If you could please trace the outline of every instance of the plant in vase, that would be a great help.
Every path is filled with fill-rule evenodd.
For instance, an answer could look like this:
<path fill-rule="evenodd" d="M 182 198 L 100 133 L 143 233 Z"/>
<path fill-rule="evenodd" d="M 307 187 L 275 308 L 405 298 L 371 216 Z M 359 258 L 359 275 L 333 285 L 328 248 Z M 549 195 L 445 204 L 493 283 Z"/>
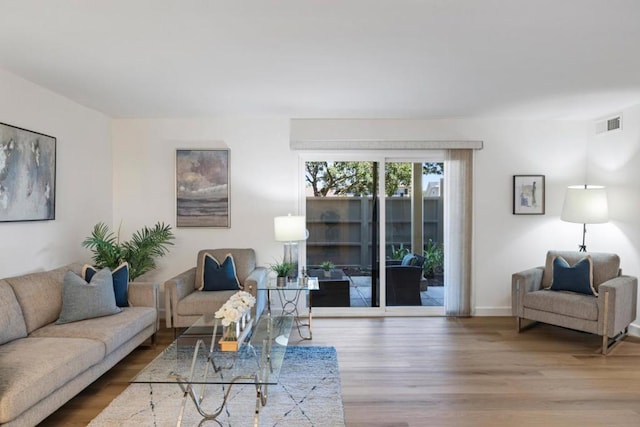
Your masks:
<path fill-rule="evenodd" d="M 240 331 L 240 326 L 244 327 L 242 323 L 244 316 L 248 314 L 257 301 L 254 296 L 245 291 L 239 291 L 230 297 L 228 301 L 224 303 L 222 307 L 215 313 L 215 318 L 221 319 L 221 322 L 224 328 L 223 335 L 221 341 L 237 341 Z"/>
<path fill-rule="evenodd" d="M 324 272 L 324 276 L 326 277 L 330 277 L 331 275 L 331 270 L 335 268 L 335 265 L 330 261 L 323 261 L 320 265 Z"/>
<path fill-rule="evenodd" d="M 285 261 L 283 260 L 282 262 L 273 264 L 270 265 L 270 269 L 276 273 L 277 277 L 277 286 L 286 286 L 286 279 L 289 274 L 293 272 L 295 265 L 293 262 Z"/>

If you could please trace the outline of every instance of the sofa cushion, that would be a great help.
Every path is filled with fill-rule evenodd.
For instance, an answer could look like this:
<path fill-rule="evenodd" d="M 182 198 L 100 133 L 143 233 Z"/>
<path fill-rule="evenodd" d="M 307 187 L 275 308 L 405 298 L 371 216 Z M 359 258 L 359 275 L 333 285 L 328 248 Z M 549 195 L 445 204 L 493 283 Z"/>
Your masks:
<path fill-rule="evenodd" d="M 101 342 L 107 355 L 149 326 L 155 325 L 157 313 L 155 308 L 145 307 L 126 307 L 117 315 L 97 318 L 59 325 L 55 324 L 48 325 L 33 332 L 30 337 L 82 338 L 91 339 Z"/>
<path fill-rule="evenodd" d="M 28 274 L 5 279 L 11 286 L 21 307 L 28 333 L 45 325 L 56 321 L 61 311 L 62 303 L 62 285 L 64 274 L 70 270 L 80 274 L 81 264 L 73 264 L 48 271 Z"/>
<path fill-rule="evenodd" d="M 199 251 L 197 257 L 195 283 L 195 289 L 202 288 L 203 282 L 204 258 L 207 253 L 219 260 L 225 258 L 227 254 L 231 254 L 233 257 L 237 275 L 241 288 L 247 278 L 256 267 L 256 259 L 255 250 L 248 248 L 244 248 L 240 249 L 236 248 L 222 248 L 220 249 L 204 249 Z"/>
<path fill-rule="evenodd" d="M 198 290 L 209 291 L 234 290 L 241 290 L 237 274 L 232 254 L 227 254 L 223 262 L 221 263 L 210 254 L 206 254 L 204 259 L 205 263 L 203 273 L 203 287 Z"/>
<path fill-rule="evenodd" d="M 55 324 L 62 324 L 119 313 L 122 309 L 116 306 L 111 272 L 107 267 L 94 274 L 89 284 L 81 277 L 74 272 L 68 271 L 65 275 L 63 281 L 63 298 L 61 314 Z"/>
<path fill-rule="evenodd" d="M 229 290 L 228 291 L 208 292 L 193 292 L 178 302 L 177 311 L 179 315 L 186 316 L 191 315 L 214 314 L 231 296 L 238 291 Z"/>
<path fill-rule="evenodd" d="M 117 307 L 125 307 L 129 306 L 128 297 L 129 275 L 129 266 L 127 262 L 124 262 L 112 271 L 113 286 L 115 295 L 116 303 Z M 90 265 L 84 265 L 82 271 L 82 278 L 88 282 L 89 282 L 99 269 Z"/>
<path fill-rule="evenodd" d="M 21 308 L 16 298 L 13 290 L 9 284 L 3 280 L 0 280 L 0 345 L 16 339 L 26 337 L 27 335 L 26 327 Z"/>
<path fill-rule="evenodd" d="M 549 290 L 562 290 L 569 291 L 591 295 L 598 295 L 593 286 L 593 273 L 591 257 L 587 256 L 570 266 L 565 259 L 560 256 L 556 256 L 553 262 L 553 280 Z"/>
<path fill-rule="evenodd" d="M 592 295 L 589 295 L 566 291 L 553 291 L 544 289 L 537 291 L 531 292 L 524 294 L 523 303 L 524 307 L 563 315 L 581 319 L 597 321 L 598 317 L 598 307 L 597 302 L 598 298 Z"/>
<path fill-rule="evenodd" d="M 71 379 L 85 371 L 102 360 L 104 356 L 104 346 L 99 341 L 84 339 L 62 338 L 29 338 L 17 339 L 0 347 L 0 424 L 6 423 L 15 418 L 34 405 L 57 390 Z"/>
<path fill-rule="evenodd" d="M 620 260 L 617 254 L 605 253 L 589 252 L 589 256 L 592 258 L 593 272 L 593 283 L 596 293 L 600 284 L 618 276 L 620 272 Z M 586 253 L 575 251 L 549 251 L 546 258 L 545 267 L 542 280 L 542 287 L 549 288 L 553 279 L 553 270 L 552 266 L 553 260 L 556 256 L 561 256 L 571 265 L 575 264 L 576 262 L 585 257 Z"/>

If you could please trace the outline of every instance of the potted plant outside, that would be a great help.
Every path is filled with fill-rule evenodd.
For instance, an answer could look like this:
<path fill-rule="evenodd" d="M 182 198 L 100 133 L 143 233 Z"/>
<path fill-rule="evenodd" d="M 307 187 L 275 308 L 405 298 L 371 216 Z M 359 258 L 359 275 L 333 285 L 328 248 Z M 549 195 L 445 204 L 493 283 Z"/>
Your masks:
<path fill-rule="evenodd" d="M 277 286 L 285 286 L 287 277 L 293 270 L 295 266 L 293 262 L 283 261 L 278 263 L 272 264 L 270 265 L 270 269 L 276 273 L 277 277 L 277 283 L 276 281 Z"/>
<path fill-rule="evenodd" d="M 95 225 L 91 235 L 85 239 L 82 245 L 93 252 L 93 264 L 98 268 L 108 267 L 113 271 L 124 262 L 128 262 L 129 276 L 129 281 L 133 281 L 138 277 L 156 268 L 155 259 L 168 254 L 168 246 L 173 245 L 174 236 L 170 226 L 159 222 L 152 228 L 144 227 L 133 234 L 130 241 L 120 241 L 119 234 L 114 234 L 107 225 L 101 222 Z"/>
<path fill-rule="evenodd" d="M 437 274 L 441 273 L 443 269 L 444 261 L 444 252 L 443 245 L 435 242 L 430 239 L 426 243 L 424 253 L 425 261 L 423 271 L 424 269 L 424 276 L 427 278 L 433 278 Z"/>
<path fill-rule="evenodd" d="M 330 261 L 323 261 L 320 265 L 324 272 L 324 276 L 326 277 L 330 277 L 331 275 L 331 270 L 335 268 L 335 265 Z"/>

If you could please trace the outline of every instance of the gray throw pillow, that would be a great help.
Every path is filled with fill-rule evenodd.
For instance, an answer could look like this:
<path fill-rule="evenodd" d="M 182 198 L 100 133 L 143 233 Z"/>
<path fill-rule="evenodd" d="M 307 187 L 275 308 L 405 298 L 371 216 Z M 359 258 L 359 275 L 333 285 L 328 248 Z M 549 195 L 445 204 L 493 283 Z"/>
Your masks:
<path fill-rule="evenodd" d="M 111 271 L 107 267 L 95 273 L 90 282 L 88 283 L 74 272 L 69 271 L 65 274 L 63 282 L 62 307 L 60 316 L 55 324 L 61 324 L 119 313 L 122 310 L 116 304 Z"/>

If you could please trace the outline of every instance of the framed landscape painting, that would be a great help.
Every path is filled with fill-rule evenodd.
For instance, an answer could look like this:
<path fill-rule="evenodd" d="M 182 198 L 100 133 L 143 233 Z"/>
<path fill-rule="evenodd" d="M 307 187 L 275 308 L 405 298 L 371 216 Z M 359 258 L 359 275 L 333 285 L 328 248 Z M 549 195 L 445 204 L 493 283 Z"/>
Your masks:
<path fill-rule="evenodd" d="M 545 212 L 545 175 L 513 175 L 513 214 L 518 215 L 543 215 Z"/>
<path fill-rule="evenodd" d="M 226 228 L 230 227 L 229 204 L 229 149 L 177 149 L 176 154 L 176 227 L 211 227 Z"/>
<path fill-rule="evenodd" d="M 0 123 L 0 222 L 55 220 L 56 143 L 57 138 L 6 124 Z"/>

